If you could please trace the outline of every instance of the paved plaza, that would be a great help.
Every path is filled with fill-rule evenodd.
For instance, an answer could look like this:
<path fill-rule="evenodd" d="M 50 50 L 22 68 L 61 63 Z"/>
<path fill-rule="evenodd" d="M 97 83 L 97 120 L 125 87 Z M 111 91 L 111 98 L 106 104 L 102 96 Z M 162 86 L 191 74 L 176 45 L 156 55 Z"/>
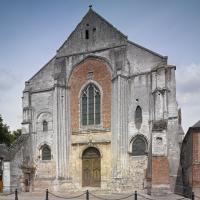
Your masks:
<path fill-rule="evenodd" d="M 135 196 L 133 192 L 133 194 L 104 194 L 92 192 L 90 192 L 89 196 L 89 200 L 135 200 Z M 86 197 L 86 192 L 79 192 L 67 194 L 65 193 L 52 193 L 50 192 L 48 196 L 48 200 L 62 200 L 66 199 L 83 200 L 87 200 Z M 142 193 L 138 193 L 137 200 L 186 200 L 189 198 L 185 198 L 182 196 L 173 194 L 169 194 L 161 196 L 150 196 Z M 46 200 L 46 196 L 45 191 L 42 193 L 31 192 L 27 193 L 22 192 L 18 194 L 18 200 Z M 0 195 L 0 200 L 17 200 L 15 199 L 15 195 L 14 193 L 10 195 L 6 195 L 4 194 Z M 195 198 L 195 200 L 197 199 L 198 200 L 200 198 Z"/>

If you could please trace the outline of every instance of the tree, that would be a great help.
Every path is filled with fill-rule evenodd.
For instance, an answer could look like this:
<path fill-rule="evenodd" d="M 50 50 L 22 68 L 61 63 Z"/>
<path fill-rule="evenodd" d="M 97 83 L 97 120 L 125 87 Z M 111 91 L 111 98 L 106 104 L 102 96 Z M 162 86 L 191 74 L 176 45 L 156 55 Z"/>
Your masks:
<path fill-rule="evenodd" d="M 7 125 L 3 123 L 3 119 L 1 115 L 0 116 L 0 144 L 4 143 L 8 146 L 9 146 L 16 141 L 16 140 L 21 134 L 21 129 L 18 129 L 14 131 L 11 133 L 9 130 L 9 126 L 7 126 Z"/>
<path fill-rule="evenodd" d="M 0 144 L 4 143 L 9 146 L 11 144 L 11 140 L 10 136 L 9 125 L 8 127 L 5 123 L 4 125 L 2 117 L 0 114 Z"/>
<path fill-rule="evenodd" d="M 21 129 L 17 129 L 17 130 L 12 132 L 12 134 L 14 135 L 15 141 L 21 134 Z"/>

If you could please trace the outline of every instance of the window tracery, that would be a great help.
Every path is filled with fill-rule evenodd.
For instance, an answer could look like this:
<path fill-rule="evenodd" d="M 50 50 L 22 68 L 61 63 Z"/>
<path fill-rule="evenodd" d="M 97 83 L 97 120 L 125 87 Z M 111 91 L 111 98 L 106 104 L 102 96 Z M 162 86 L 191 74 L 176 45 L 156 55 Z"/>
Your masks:
<path fill-rule="evenodd" d="M 146 139 L 142 136 L 141 135 L 138 135 L 133 139 L 132 144 L 132 154 L 133 156 L 146 155 L 147 153 L 147 143 Z"/>
<path fill-rule="evenodd" d="M 101 100 L 100 91 L 98 87 L 95 85 L 91 83 L 89 84 L 88 84 L 82 92 L 81 99 L 81 105 L 82 125 L 96 125 L 100 124 L 101 111 L 100 113 L 101 104 L 100 106 Z"/>

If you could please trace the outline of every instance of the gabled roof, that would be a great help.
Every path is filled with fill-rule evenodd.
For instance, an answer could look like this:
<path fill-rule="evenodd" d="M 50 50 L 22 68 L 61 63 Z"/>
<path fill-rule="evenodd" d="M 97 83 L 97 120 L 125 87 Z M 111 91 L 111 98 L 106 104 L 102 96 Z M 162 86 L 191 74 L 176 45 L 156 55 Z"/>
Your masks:
<path fill-rule="evenodd" d="M 200 129 L 200 120 L 197 122 L 192 126 L 190 127 L 189 128 L 185 136 L 186 139 L 190 133 L 191 135 L 193 131 L 198 131 L 199 133 Z"/>
<path fill-rule="evenodd" d="M 60 47 L 57 51 L 58 53 L 66 43 L 76 31 L 79 26 L 84 20 L 85 19 L 90 16 L 93 16 L 94 18 L 96 17 L 103 21 L 104 22 L 111 27 L 123 37 L 127 39 L 127 36 L 125 35 L 110 23 L 107 20 L 97 13 L 90 7 L 90 8 L 83 18 L 82 19 L 71 33 L 65 41 Z"/>

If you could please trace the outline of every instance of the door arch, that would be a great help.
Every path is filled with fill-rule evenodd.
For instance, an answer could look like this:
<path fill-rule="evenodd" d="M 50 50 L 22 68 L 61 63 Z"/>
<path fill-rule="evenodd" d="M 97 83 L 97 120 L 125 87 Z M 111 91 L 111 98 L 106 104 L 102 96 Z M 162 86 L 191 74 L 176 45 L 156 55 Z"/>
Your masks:
<path fill-rule="evenodd" d="M 101 158 L 100 153 L 98 149 L 93 147 L 89 147 L 83 151 L 82 158 L 82 186 L 84 187 L 88 186 L 89 187 L 100 187 L 101 183 Z"/>

